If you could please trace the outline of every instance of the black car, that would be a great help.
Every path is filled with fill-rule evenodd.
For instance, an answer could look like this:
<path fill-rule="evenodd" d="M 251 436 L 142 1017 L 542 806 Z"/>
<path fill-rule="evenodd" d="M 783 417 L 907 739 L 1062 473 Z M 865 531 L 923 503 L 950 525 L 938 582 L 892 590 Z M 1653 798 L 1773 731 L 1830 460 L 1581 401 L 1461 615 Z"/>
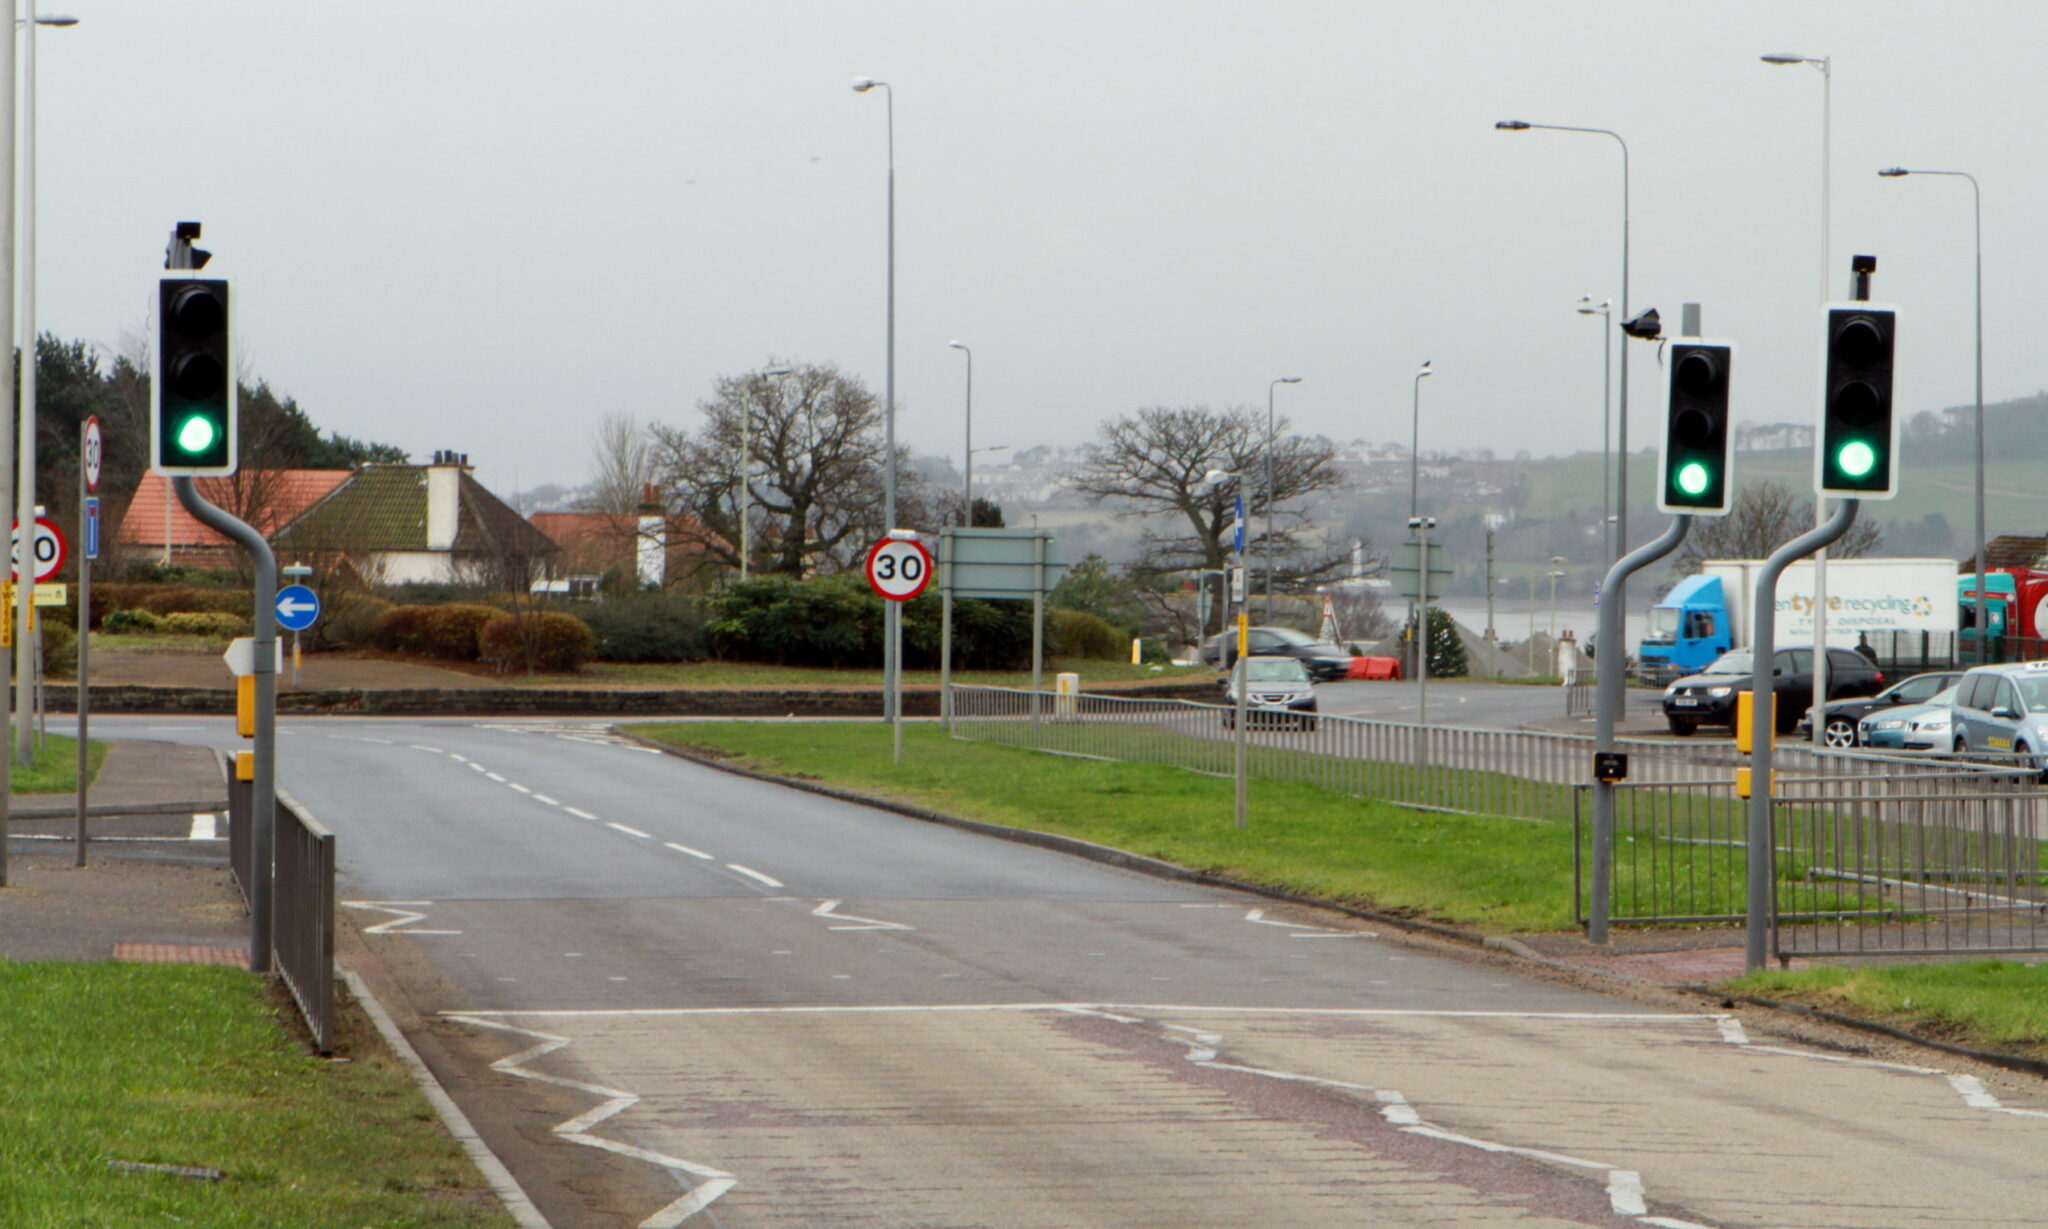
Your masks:
<path fill-rule="evenodd" d="M 1662 708 L 1672 735 L 1689 736 L 1701 725 L 1734 726 L 1739 694 L 1751 688 L 1754 655 L 1747 649 L 1728 652 L 1698 674 L 1680 678 L 1663 692 Z M 1799 714 L 1812 704 L 1812 648 L 1797 648 L 1777 650 L 1773 658 L 1777 733 L 1792 732 Z M 1829 649 L 1828 693 L 1830 700 L 1872 695 L 1885 683 L 1881 671 L 1857 653 L 1846 649 Z"/>
<path fill-rule="evenodd" d="M 1292 628 L 1260 626 L 1247 629 L 1249 655 L 1254 656 L 1286 656 L 1301 659 L 1315 682 L 1340 680 L 1348 676 L 1353 655 L 1333 643 L 1323 642 Z M 1220 669 L 1229 667 L 1236 658 L 1236 631 L 1229 631 L 1212 638 L 1202 646 L 1202 661 Z"/>
<path fill-rule="evenodd" d="M 1959 681 L 1962 676 L 1960 671 L 1934 671 L 1911 676 L 1872 696 L 1831 701 L 1827 704 L 1824 731 L 1825 744 L 1832 747 L 1848 747 L 1857 745 L 1860 719 L 1882 709 L 1927 703 L 1937 693 Z M 1810 737 L 1815 711 L 1809 706 L 1799 722 L 1798 730 Z"/>

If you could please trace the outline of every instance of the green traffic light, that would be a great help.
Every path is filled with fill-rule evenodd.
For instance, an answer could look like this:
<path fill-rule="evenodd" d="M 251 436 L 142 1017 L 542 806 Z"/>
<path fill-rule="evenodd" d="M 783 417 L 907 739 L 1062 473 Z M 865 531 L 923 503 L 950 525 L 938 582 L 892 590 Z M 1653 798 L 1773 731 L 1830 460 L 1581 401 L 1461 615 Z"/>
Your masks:
<path fill-rule="evenodd" d="M 1862 478 L 1871 473 L 1877 463 L 1877 453 L 1867 442 L 1856 440 L 1845 444 L 1836 452 L 1836 464 L 1839 471 L 1850 478 Z"/>
<path fill-rule="evenodd" d="M 1710 485 L 1710 475 L 1706 466 L 1697 462 L 1691 462 L 1681 466 L 1675 477 L 1675 484 L 1684 494 L 1697 497 L 1705 493 Z"/>
<path fill-rule="evenodd" d="M 218 434 L 214 422 L 204 415 L 194 414 L 187 417 L 176 430 L 175 441 L 180 451 L 189 456 L 196 456 L 205 453 L 215 444 Z"/>

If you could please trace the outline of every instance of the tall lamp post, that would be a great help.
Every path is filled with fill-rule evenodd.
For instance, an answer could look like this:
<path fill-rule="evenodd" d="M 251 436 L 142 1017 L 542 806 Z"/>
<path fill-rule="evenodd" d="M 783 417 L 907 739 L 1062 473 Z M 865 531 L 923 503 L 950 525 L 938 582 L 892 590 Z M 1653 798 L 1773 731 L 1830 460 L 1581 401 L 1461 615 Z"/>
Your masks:
<path fill-rule="evenodd" d="M 948 342 L 948 347 L 961 351 L 965 357 L 964 438 L 965 469 L 964 474 L 962 528 L 973 528 L 972 468 L 975 451 L 972 442 L 972 396 L 973 356 L 971 348 L 957 340 Z"/>
<path fill-rule="evenodd" d="M 751 543 L 752 474 L 751 437 L 753 402 L 750 398 L 743 406 L 740 460 L 740 580 L 745 581 L 750 578 Z M 784 377 L 793 373 L 793 368 L 777 367 L 764 370 L 758 374 L 763 379 Z"/>
<path fill-rule="evenodd" d="M 1829 299 L 1831 156 L 1831 106 L 1832 84 L 1831 57 L 1814 57 L 1791 53 L 1773 53 L 1760 56 L 1763 63 L 1781 66 L 1807 64 L 1820 71 L 1823 83 L 1823 114 L 1821 154 L 1820 267 L 1820 300 L 1824 305 Z M 1813 692 L 1816 713 L 1821 711 L 1829 697 L 1827 639 L 1827 550 L 1824 546 L 1814 553 L 1814 603 Z M 1815 528 L 1826 525 L 1829 515 L 1826 497 L 1815 495 Z M 1824 745 L 1824 721 L 1815 721 L 1812 735 L 1816 745 Z"/>
<path fill-rule="evenodd" d="M 1274 390 L 1281 384 L 1299 384 L 1302 378 L 1298 376 L 1278 378 L 1269 382 L 1268 411 L 1268 433 L 1265 450 L 1266 521 L 1265 548 L 1266 561 L 1265 612 L 1267 624 L 1273 623 L 1273 595 L 1274 573 L 1273 546 L 1273 506 L 1275 502 L 1274 467 L 1274 453 L 1276 441 L 1274 405 Z"/>
<path fill-rule="evenodd" d="M 887 282 L 885 390 L 885 476 L 884 533 L 892 532 L 896 527 L 897 458 L 895 444 L 896 399 L 895 394 L 895 170 L 893 146 L 893 88 L 889 83 L 869 77 L 857 78 L 851 86 L 858 94 L 881 88 L 886 98 L 887 154 Z M 885 604 L 885 718 L 893 724 L 897 721 L 900 698 L 901 603 L 889 602 Z"/>
<path fill-rule="evenodd" d="M 1496 129 L 1508 131 L 1541 130 L 1602 135 L 1614 139 L 1620 148 L 1622 160 L 1622 222 L 1620 310 L 1624 321 L 1630 318 L 1630 180 L 1628 144 L 1618 133 L 1608 129 L 1535 123 L 1516 120 L 1496 122 Z M 1618 465 L 1616 487 L 1614 555 L 1618 557 L 1626 552 L 1628 528 L 1628 410 L 1629 404 L 1628 347 L 1623 345 L 1620 361 L 1620 385 L 1617 436 Z"/>
<path fill-rule="evenodd" d="M 1972 190 L 1975 243 L 1975 406 L 1974 413 L 1975 447 L 1974 522 L 1977 603 L 1978 661 L 1989 662 L 1988 598 L 1986 587 L 1985 418 L 1983 400 L 1983 344 L 1981 194 L 1978 182 L 1969 172 L 1913 169 L 1894 167 L 1877 172 L 1881 177 L 1898 178 L 1913 175 L 1949 176 L 1967 180 Z"/>
<path fill-rule="evenodd" d="M 1589 316 L 1597 314 L 1602 318 L 1603 357 L 1602 474 L 1602 502 L 1601 535 L 1603 562 L 1610 565 L 1619 555 L 1613 549 L 1612 517 L 1610 504 L 1613 463 L 1612 444 L 1611 383 L 1612 359 L 1611 300 L 1603 300 L 1595 307 L 1590 296 L 1581 296 L 1576 310 L 1579 314 Z"/>
<path fill-rule="evenodd" d="M 75 17 L 52 15 L 14 22 L 23 32 L 22 61 L 20 310 L 19 315 L 21 367 L 16 521 L 21 527 L 23 565 L 17 578 L 15 626 L 28 628 L 34 588 L 33 546 L 36 516 L 37 401 L 36 362 L 36 102 L 37 26 L 76 26 Z M 36 660 L 34 636 L 18 635 L 15 643 L 17 758 L 26 765 L 34 756 Z"/>
<path fill-rule="evenodd" d="M 1421 379 L 1434 375 L 1430 360 L 1425 360 L 1414 374 L 1412 385 L 1411 412 L 1411 486 L 1409 516 L 1412 521 L 1419 513 L 1419 388 Z"/>

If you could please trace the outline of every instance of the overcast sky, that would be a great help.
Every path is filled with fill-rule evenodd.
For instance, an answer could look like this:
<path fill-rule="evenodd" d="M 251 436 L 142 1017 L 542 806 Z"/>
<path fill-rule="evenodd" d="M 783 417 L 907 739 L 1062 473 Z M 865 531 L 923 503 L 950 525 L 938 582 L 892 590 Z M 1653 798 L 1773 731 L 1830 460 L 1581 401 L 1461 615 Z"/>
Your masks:
<path fill-rule="evenodd" d="M 1879 257 L 1874 297 L 1903 307 L 1899 402 L 1909 412 L 1971 400 L 1971 197 L 1965 180 L 1875 177 L 1891 165 L 1973 171 L 1984 187 L 1987 400 L 2043 388 L 2043 83 L 2048 4 L 1903 2 L 1655 4 L 1343 0 L 927 2 L 269 3 L 210 0 L 69 0 L 80 25 L 40 33 L 40 327 L 113 350 L 142 334 L 169 225 L 199 218 L 218 270 L 236 279 L 243 366 L 299 400 L 319 425 L 412 450 L 464 450 L 495 488 L 584 480 L 593 423 L 608 411 L 692 426 L 712 379 L 782 359 L 837 363 L 882 393 L 885 353 L 886 98 L 848 88 L 866 74 L 896 89 L 899 438 L 921 452 L 959 453 L 963 340 L 974 348 L 977 444 L 1080 444 L 1108 417 L 1145 405 L 1264 404 L 1270 379 L 1299 430 L 1405 442 L 1414 368 L 1424 359 L 1422 446 L 1556 452 L 1599 446 L 1601 329 L 1573 310 L 1579 295 L 1621 298 L 1621 151 L 1605 136 L 1493 129 L 1500 118 L 1617 129 L 1632 154 L 1632 308 L 1657 306 L 1674 332 L 1682 300 L 1704 304 L 1707 335 L 1736 340 L 1737 418 L 1811 421 L 1818 390 L 1823 75 L 1759 62 L 1766 51 L 1833 56 L 1832 292 L 1843 296 L 1852 252 Z M 1653 442 L 1662 398 L 1650 347 L 1636 345 L 1633 443 Z"/>

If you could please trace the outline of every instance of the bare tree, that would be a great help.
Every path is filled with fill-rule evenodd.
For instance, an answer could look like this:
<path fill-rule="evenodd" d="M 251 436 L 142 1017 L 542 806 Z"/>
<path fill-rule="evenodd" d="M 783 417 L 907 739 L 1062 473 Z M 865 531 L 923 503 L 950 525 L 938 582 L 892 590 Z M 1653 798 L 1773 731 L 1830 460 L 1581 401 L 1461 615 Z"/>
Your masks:
<path fill-rule="evenodd" d="M 1681 576 L 1697 572 L 1702 562 L 1711 559 L 1762 559 L 1787 542 L 1815 526 L 1814 503 L 1774 480 L 1744 486 L 1737 491 L 1727 516 L 1696 518 L 1675 568 Z M 1844 537 L 1828 548 L 1831 558 L 1865 557 L 1882 544 L 1882 532 L 1874 521 L 1859 518 Z"/>
<path fill-rule="evenodd" d="M 1169 530 L 1144 530 L 1143 563 L 1157 570 L 1223 567 L 1230 553 L 1227 537 L 1236 498 L 1244 493 L 1248 515 L 1246 554 L 1254 559 L 1265 556 L 1267 510 L 1273 510 L 1272 553 L 1283 566 L 1281 581 L 1296 583 L 1331 570 L 1340 559 L 1315 555 L 1305 512 L 1284 506 L 1290 501 L 1335 486 L 1340 478 L 1329 443 L 1284 434 L 1285 419 L 1277 423 L 1271 457 L 1272 487 L 1268 491 L 1265 412 L 1253 408 L 1149 407 L 1105 423 L 1100 442 L 1089 447 L 1086 463 L 1069 482 L 1075 491 L 1127 505 L 1120 515 L 1168 517 Z M 1212 469 L 1231 475 L 1212 485 L 1204 480 Z"/>
<path fill-rule="evenodd" d="M 592 436 L 593 481 L 582 503 L 582 510 L 620 516 L 635 514 L 644 500 L 646 490 L 656 480 L 657 472 L 654 442 L 651 436 L 631 414 L 608 414 L 601 418 Z"/>
<path fill-rule="evenodd" d="M 849 567 L 890 526 L 884 525 L 882 409 L 861 382 L 829 364 L 788 364 L 791 373 L 779 377 L 753 373 L 718 378 L 711 398 L 700 405 L 706 421 L 697 433 L 655 425 L 655 468 L 671 509 L 680 513 L 671 530 L 708 557 L 735 568 L 739 562 L 741 506 L 747 505 L 752 519 L 752 571 L 799 576 Z M 898 450 L 897 520 L 904 526 L 938 524 L 930 494 L 908 469 L 907 450 Z M 743 435 L 749 436 L 749 498 L 742 499 L 740 454 Z"/>

